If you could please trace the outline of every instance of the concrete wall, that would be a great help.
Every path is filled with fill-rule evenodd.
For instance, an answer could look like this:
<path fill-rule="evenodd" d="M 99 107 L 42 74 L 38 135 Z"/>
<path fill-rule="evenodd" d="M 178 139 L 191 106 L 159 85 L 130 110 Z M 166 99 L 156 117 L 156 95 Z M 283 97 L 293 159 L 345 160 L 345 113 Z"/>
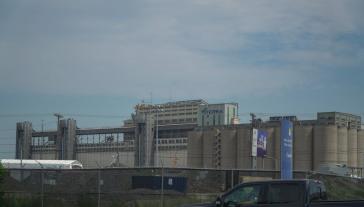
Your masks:
<path fill-rule="evenodd" d="M 77 155 L 76 159 L 82 163 L 85 169 L 86 168 L 92 168 L 105 167 L 109 167 L 117 158 L 118 154 L 115 152 L 78 152 Z M 125 151 L 127 152 L 119 152 L 119 161 L 121 165 L 121 166 L 128 167 L 134 167 L 134 152 L 130 151 Z"/>
<path fill-rule="evenodd" d="M 202 131 L 192 131 L 188 133 L 189 140 L 188 138 L 187 153 L 187 165 L 190 167 L 197 168 L 202 166 L 203 164 L 203 159 L 202 142 L 202 138 L 203 134 Z"/>
<path fill-rule="evenodd" d="M 318 170 L 321 165 L 330 164 L 348 164 L 349 167 L 364 167 L 364 132 L 361 130 L 342 128 L 335 125 L 294 125 L 293 148 L 293 161 L 294 169 L 303 171 L 312 170 Z M 201 160 L 197 158 L 193 161 L 192 156 L 188 163 L 194 163 L 193 167 L 201 167 L 214 168 L 214 155 L 216 159 L 216 141 L 221 139 L 221 168 L 230 169 L 228 168 L 251 169 L 252 165 L 251 150 L 251 130 L 249 126 L 238 125 L 230 128 L 223 127 L 206 129 L 197 133 L 193 132 L 189 138 L 189 142 L 195 146 L 188 146 L 195 153 L 202 151 L 203 157 L 201 166 Z M 257 169 L 276 170 L 280 169 L 280 125 L 272 126 L 264 126 L 260 129 L 268 131 L 267 146 L 267 154 L 266 158 L 257 158 Z M 220 133 L 220 139 L 216 138 L 218 130 Z"/>
<path fill-rule="evenodd" d="M 217 132 L 213 128 L 213 130 L 204 131 L 203 134 L 202 148 L 203 156 L 203 165 L 200 167 L 209 168 L 215 168 L 215 153 L 214 146 L 215 136 Z"/>
<path fill-rule="evenodd" d="M 237 160 L 237 151 L 236 146 L 237 144 L 236 129 L 223 129 L 221 132 L 221 168 L 225 169 L 236 168 Z"/>
<path fill-rule="evenodd" d="M 275 169 L 278 170 L 280 169 L 280 143 L 281 145 L 280 140 L 280 127 L 275 127 L 274 130 L 274 138 L 275 136 L 274 143 L 275 147 L 274 148 L 274 158 L 276 162 L 276 164 L 277 164 Z"/>
<path fill-rule="evenodd" d="M 28 122 L 24 122 L 20 123 L 17 123 L 16 128 L 16 158 L 19 159 L 23 158 L 24 159 L 31 159 L 32 155 L 31 149 L 32 137 L 32 131 L 33 131 L 32 127 L 32 123 Z"/>
<path fill-rule="evenodd" d="M 293 159 L 294 157 L 293 165 L 295 170 L 312 170 L 313 150 L 312 151 L 313 141 L 313 126 L 299 126 L 299 125 L 294 127 L 293 151 Z"/>
<path fill-rule="evenodd" d="M 56 154 L 53 152 L 33 152 L 32 157 L 32 159 L 39 160 L 55 160 L 56 158 Z"/>
<path fill-rule="evenodd" d="M 359 130 L 358 133 L 358 167 L 363 168 L 364 166 L 364 130 Z"/>
<path fill-rule="evenodd" d="M 76 125 L 76 121 L 72 119 L 67 119 L 65 125 L 66 123 L 66 127 L 64 131 L 64 136 L 63 136 L 65 140 L 64 142 L 65 144 L 65 148 L 64 159 L 69 160 L 74 160 L 76 157 L 76 149 L 75 151 L 76 145 Z"/>
<path fill-rule="evenodd" d="M 99 164 L 102 167 L 110 167 L 114 162 L 116 167 L 134 167 L 134 151 L 125 151 L 119 152 L 119 158 L 117 152 L 110 152 L 104 151 L 102 152 L 78 152 L 76 159 L 80 161 L 83 164 L 84 168 L 97 168 Z M 170 149 L 172 150 L 159 150 L 160 158 L 161 158 L 159 162 L 161 166 L 168 167 L 187 167 L 187 150 Z M 119 163 L 115 163 L 118 157 Z"/>
<path fill-rule="evenodd" d="M 335 164 L 337 163 L 337 142 L 337 126 L 333 125 L 328 126 L 324 125 L 323 126 L 319 125 L 314 127 L 314 155 L 313 153 L 314 159 L 314 170 L 315 170 L 319 169 L 319 165 L 326 164 L 330 163 Z"/>
<path fill-rule="evenodd" d="M 35 151 L 37 152 L 33 152 L 32 155 L 32 159 L 37 159 L 41 160 L 39 159 L 48 160 L 54 160 L 58 157 L 57 156 L 55 152 L 43 152 Z"/>
<path fill-rule="evenodd" d="M 251 141 L 250 139 L 251 135 L 251 130 L 247 128 L 237 128 L 237 168 L 242 169 L 250 169 L 251 167 Z"/>
<path fill-rule="evenodd" d="M 351 167 L 357 167 L 358 163 L 358 133 L 357 129 L 349 129 L 348 134 L 348 166 Z"/>
<path fill-rule="evenodd" d="M 180 167 L 187 167 L 187 150 L 176 150 L 170 149 L 172 150 L 161 150 L 160 152 L 160 156 L 161 162 L 160 160 L 160 165 L 163 165 L 163 167 L 173 167 L 171 168 Z M 155 156 L 155 160 L 157 159 Z"/>
<path fill-rule="evenodd" d="M 337 157 L 338 159 L 338 163 L 343 164 L 347 164 L 348 162 L 348 129 L 345 127 L 339 127 L 338 130 L 338 153 Z"/>

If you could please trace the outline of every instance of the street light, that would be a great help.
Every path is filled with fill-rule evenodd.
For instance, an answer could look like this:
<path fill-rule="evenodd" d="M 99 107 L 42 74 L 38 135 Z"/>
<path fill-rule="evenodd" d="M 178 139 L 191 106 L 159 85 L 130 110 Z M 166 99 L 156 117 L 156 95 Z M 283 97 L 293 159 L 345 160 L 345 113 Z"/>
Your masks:
<path fill-rule="evenodd" d="M 100 168 L 101 168 L 98 162 L 96 160 L 95 162 L 98 167 L 98 198 L 97 205 L 98 207 L 102 206 L 100 205 L 101 197 L 101 177 Z"/>
<path fill-rule="evenodd" d="M 159 124 L 158 115 L 159 117 L 159 112 L 163 112 L 164 110 L 160 108 L 160 105 L 156 105 L 155 114 L 156 112 L 156 159 L 157 163 L 156 166 L 159 167 L 159 158 L 160 160 L 159 153 L 159 130 L 158 128 Z"/>

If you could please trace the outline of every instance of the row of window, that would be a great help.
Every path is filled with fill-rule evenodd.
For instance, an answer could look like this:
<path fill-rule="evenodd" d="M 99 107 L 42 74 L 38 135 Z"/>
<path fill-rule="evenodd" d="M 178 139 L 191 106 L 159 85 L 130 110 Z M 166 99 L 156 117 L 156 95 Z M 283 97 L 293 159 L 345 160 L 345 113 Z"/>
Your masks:
<path fill-rule="evenodd" d="M 187 139 L 160 139 L 159 141 L 158 139 L 158 144 L 183 144 L 187 143 Z"/>
<path fill-rule="evenodd" d="M 169 119 L 165 120 L 158 120 L 158 123 L 161 124 L 177 123 L 185 123 L 196 122 L 197 120 L 197 118 L 188 118 L 186 119 L 177 119 L 167 120 Z"/>
<path fill-rule="evenodd" d="M 169 113 L 164 114 L 162 113 L 158 114 L 158 117 L 168 116 L 172 116 L 185 115 L 197 115 L 197 112 L 188 112 L 186 113 L 180 113 L 176 114 L 178 113 L 168 114 Z"/>

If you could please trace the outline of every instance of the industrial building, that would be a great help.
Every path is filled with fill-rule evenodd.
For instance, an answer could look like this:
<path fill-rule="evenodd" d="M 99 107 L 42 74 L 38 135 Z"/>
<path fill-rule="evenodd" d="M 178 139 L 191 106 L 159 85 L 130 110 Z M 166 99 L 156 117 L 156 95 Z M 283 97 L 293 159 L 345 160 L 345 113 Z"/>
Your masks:
<path fill-rule="evenodd" d="M 113 128 L 78 128 L 75 119 L 60 119 L 56 130 L 39 132 L 34 130 L 30 122 L 17 123 L 16 146 L 16 159 L 77 160 L 81 162 L 85 168 L 108 167 L 150 167 L 155 166 L 178 167 L 217 168 L 231 168 L 248 169 L 252 168 L 251 143 L 252 124 L 239 124 L 238 119 L 238 105 L 234 103 L 210 104 L 203 100 L 191 100 L 185 101 L 170 102 L 163 104 L 137 104 L 131 119 L 124 122 L 124 126 Z M 272 117 L 265 122 L 261 120 L 253 125 L 257 128 L 266 130 L 268 134 L 267 143 L 267 156 L 263 158 L 257 158 L 257 169 L 278 170 L 280 165 L 280 120 L 287 119 L 294 123 L 293 150 L 294 170 L 316 170 L 323 164 L 342 164 L 356 168 L 364 168 L 364 131 L 356 126 L 361 126 L 361 117 L 343 113 L 333 112 L 317 113 L 317 120 L 299 120 L 294 116 L 282 116 Z"/>
<path fill-rule="evenodd" d="M 162 165 L 168 167 L 186 167 L 187 161 L 187 146 L 188 132 L 193 130 L 197 125 L 197 116 L 199 105 L 208 103 L 203 100 L 188 100 L 186 101 L 169 102 L 164 104 L 147 104 L 143 103 L 135 106 L 135 114 L 132 115 L 132 119 L 124 121 L 124 126 L 113 128 L 99 128 L 83 129 L 77 128 L 76 121 L 72 119 L 64 119 L 60 120 L 56 130 L 40 132 L 33 129 L 31 122 L 25 122 L 17 123 L 16 148 L 16 158 L 31 159 L 52 159 L 67 160 L 71 159 L 79 160 L 85 168 L 104 167 L 144 167 Z"/>
<path fill-rule="evenodd" d="M 186 166 L 187 160 L 187 137 L 182 136 L 185 131 L 191 131 L 196 125 L 190 124 L 176 125 L 161 125 L 157 128 L 161 134 L 167 134 L 171 131 L 183 132 L 180 137 L 170 138 L 160 138 L 158 147 L 159 151 L 158 159 L 154 149 L 156 148 L 153 136 L 155 129 L 151 122 L 141 118 L 136 118 L 137 125 L 132 127 L 104 128 L 80 129 L 76 127 L 76 121 L 72 119 L 68 119 L 60 120 L 58 130 L 40 132 L 36 131 L 32 128 L 32 123 L 28 122 L 17 123 L 16 150 L 16 159 L 77 160 L 81 162 L 85 168 L 112 167 L 146 167 L 154 165 L 154 160 L 160 160 L 160 165 L 171 167 Z M 124 139 L 123 134 L 135 136 L 135 140 Z"/>
<path fill-rule="evenodd" d="M 294 170 L 301 170 L 305 171 L 318 170 L 322 165 L 331 164 L 339 164 L 354 168 L 364 168 L 364 131 L 356 128 L 344 127 L 334 124 L 321 124 L 317 121 L 315 122 L 295 121 L 293 131 L 293 164 Z M 252 158 L 251 154 L 252 146 L 251 140 L 252 124 L 229 125 L 231 126 L 197 128 L 193 131 L 189 133 L 188 144 L 188 160 L 187 165 L 191 167 L 201 168 L 242 169 L 248 169 L 252 168 Z M 261 123 L 258 129 L 262 129 L 268 132 L 267 143 L 267 155 L 263 158 L 257 157 L 257 169 L 280 170 L 280 122 L 276 121 Z"/>

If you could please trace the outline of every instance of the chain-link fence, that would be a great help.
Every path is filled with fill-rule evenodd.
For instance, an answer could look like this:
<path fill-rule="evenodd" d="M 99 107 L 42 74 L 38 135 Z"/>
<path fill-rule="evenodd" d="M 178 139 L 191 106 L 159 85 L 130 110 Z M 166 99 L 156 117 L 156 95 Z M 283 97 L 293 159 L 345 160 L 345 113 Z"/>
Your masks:
<path fill-rule="evenodd" d="M 86 206 L 90 207 L 95 206 L 111 207 L 122 206 L 161 206 L 165 207 L 170 206 L 178 206 L 182 204 L 212 201 L 219 194 L 229 189 L 240 182 L 269 179 L 279 178 L 279 171 L 233 170 L 197 169 L 165 168 L 107 168 L 105 169 L 61 170 L 24 170 L 17 169 L 7 170 L 3 185 L 5 206 L 28 206 L 59 207 Z M 310 173 L 300 172 L 295 172 L 293 177 L 300 178 L 316 177 Z M 320 175 L 320 179 L 324 178 Z"/>

